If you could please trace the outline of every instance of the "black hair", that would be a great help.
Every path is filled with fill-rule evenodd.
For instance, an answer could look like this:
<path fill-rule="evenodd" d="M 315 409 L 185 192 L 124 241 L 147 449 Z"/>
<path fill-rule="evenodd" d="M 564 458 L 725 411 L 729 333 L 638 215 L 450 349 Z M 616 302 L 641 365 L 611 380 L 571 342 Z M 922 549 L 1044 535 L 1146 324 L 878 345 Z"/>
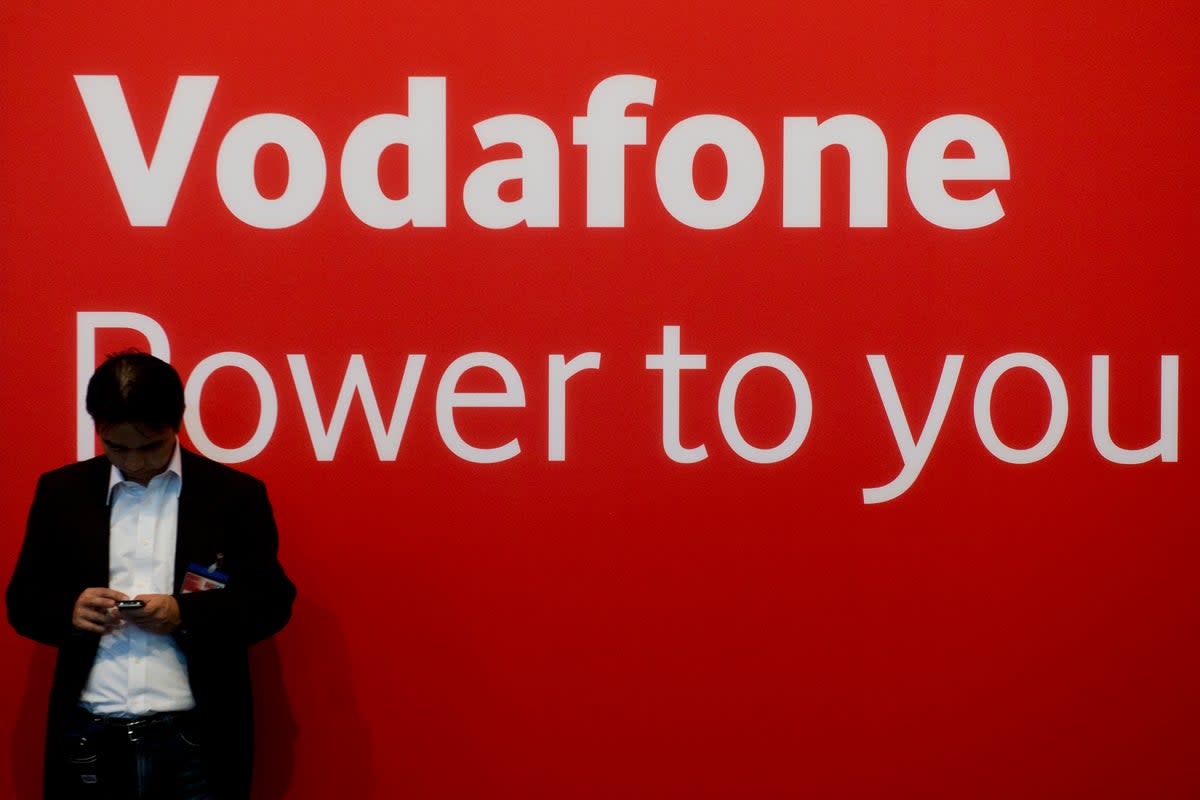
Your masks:
<path fill-rule="evenodd" d="M 171 365 L 149 354 L 133 349 L 109 355 L 93 374 L 88 383 L 86 394 L 86 409 L 97 425 L 128 423 L 140 424 L 152 428 L 170 428 L 178 430 L 181 424 L 184 407 L 184 389 L 179 375 Z"/>

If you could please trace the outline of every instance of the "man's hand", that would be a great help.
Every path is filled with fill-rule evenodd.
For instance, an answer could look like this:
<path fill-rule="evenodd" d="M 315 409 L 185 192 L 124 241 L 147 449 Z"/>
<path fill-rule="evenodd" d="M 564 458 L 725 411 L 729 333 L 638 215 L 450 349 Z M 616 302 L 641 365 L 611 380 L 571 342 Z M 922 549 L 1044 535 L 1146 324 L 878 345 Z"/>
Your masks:
<path fill-rule="evenodd" d="M 103 634 L 110 632 L 121 624 L 121 617 L 115 610 L 115 602 L 129 599 L 125 594 L 108 588 L 100 587 L 86 588 L 76 601 L 73 609 L 72 624 L 75 628 L 87 632 Z"/>
<path fill-rule="evenodd" d="M 144 607 L 139 609 L 128 609 L 120 612 L 125 620 L 150 633 L 163 634 L 172 634 L 181 624 L 181 617 L 178 604 L 174 596 L 161 594 L 137 595 L 134 599 L 144 601 Z"/>

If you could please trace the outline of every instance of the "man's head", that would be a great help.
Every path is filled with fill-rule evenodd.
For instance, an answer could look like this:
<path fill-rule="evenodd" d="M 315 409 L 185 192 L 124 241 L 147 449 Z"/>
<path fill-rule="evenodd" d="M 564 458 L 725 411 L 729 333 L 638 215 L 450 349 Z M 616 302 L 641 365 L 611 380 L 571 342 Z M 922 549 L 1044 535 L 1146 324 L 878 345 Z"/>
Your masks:
<path fill-rule="evenodd" d="M 135 351 L 125 351 L 110 356 L 99 366 L 89 381 L 86 394 L 86 409 L 93 419 L 106 456 L 128 479 L 144 484 L 168 467 L 184 411 L 184 391 L 179 375 L 169 364 L 151 355 Z"/>

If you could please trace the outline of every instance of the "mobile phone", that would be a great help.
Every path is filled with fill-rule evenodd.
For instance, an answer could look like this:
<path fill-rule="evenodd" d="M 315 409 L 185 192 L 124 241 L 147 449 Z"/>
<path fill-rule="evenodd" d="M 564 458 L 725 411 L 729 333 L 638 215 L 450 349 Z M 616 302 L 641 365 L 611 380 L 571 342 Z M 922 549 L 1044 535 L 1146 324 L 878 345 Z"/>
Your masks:
<path fill-rule="evenodd" d="M 124 600 L 116 602 L 116 608 L 120 610 L 139 609 L 145 607 L 145 602 L 141 600 Z"/>

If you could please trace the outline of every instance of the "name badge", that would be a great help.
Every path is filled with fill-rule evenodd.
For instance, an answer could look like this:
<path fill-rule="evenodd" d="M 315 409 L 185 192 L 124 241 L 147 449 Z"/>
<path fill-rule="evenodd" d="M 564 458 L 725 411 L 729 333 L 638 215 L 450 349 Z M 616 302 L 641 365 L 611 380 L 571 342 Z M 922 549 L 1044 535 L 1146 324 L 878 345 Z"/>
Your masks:
<path fill-rule="evenodd" d="M 181 594 L 220 589 L 224 589 L 228 581 L 227 574 L 202 567 L 192 562 L 189 566 L 181 587 Z"/>

